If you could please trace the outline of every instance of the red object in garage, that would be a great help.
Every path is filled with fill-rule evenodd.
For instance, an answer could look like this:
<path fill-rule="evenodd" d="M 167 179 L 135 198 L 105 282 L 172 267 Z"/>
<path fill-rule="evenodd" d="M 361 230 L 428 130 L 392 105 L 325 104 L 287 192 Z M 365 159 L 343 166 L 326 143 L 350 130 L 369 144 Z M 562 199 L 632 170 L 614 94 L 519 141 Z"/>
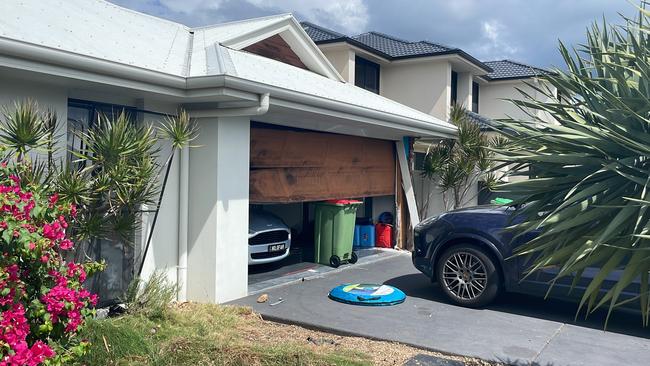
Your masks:
<path fill-rule="evenodd" d="M 387 248 L 392 248 L 392 226 L 387 224 L 379 223 L 375 225 L 376 247 Z"/>

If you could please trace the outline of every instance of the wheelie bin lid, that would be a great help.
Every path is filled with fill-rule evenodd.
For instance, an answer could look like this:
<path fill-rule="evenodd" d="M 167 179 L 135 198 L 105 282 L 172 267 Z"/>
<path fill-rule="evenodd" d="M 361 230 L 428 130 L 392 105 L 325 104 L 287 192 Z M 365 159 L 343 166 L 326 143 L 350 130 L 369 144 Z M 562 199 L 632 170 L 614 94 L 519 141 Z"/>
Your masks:
<path fill-rule="evenodd" d="M 342 284 L 332 289 L 329 294 L 329 298 L 336 301 L 353 305 L 372 306 L 387 306 L 400 304 L 405 301 L 406 297 L 405 293 L 395 287 L 387 285 L 373 284 Z"/>
<path fill-rule="evenodd" d="M 338 199 L 336 200 L 329 200 L 325 201 L 325 203 L 333 205 L 342 206 L 360 204 L 364 202 L 357 200 L 342 199 Z"/>

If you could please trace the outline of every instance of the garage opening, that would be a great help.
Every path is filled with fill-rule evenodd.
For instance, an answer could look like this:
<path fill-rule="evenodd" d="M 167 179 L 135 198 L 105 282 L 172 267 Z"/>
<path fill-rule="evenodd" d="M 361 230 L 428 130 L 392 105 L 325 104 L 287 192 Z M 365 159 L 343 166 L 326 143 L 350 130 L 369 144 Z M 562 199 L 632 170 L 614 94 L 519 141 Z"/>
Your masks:
<path fill-rule="evenodd" d="M 250 190 L 251 217 L 249 235 L 249 285 L 293 273 L 314 270 L 320 266 L 314 262 L 314 211 L 317 202 L 338 199 L 355 199 L 362 202 L 357 209 L 357 223 L 374 224 L 383 212 L 395 216 L 396 170 L 396 160 L 393 142 L 384 140 L 297 129 L 259 123 L 251 123 Z M 291 245 L 274 247 L 275 241 L 289 236 Z M 355 250 L 359 256 L 373 254 L 375 249 Z"/>

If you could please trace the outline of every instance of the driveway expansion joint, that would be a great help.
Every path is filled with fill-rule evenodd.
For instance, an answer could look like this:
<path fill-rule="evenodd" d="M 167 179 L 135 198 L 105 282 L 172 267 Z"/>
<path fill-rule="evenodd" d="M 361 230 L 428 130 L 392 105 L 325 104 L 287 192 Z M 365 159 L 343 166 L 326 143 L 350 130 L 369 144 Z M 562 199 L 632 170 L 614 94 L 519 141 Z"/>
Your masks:
<path fill-rule="evenodd" d="M 548 347 L 552 340 L 558 336 L 563 328 L 564 328 L 566 324 L 562 323 L 558 328 L 546 342 L 536 355 L 532 358 L 531 363 L 534 364 L 538 360 L 540 356 L 547 347 Z"/>

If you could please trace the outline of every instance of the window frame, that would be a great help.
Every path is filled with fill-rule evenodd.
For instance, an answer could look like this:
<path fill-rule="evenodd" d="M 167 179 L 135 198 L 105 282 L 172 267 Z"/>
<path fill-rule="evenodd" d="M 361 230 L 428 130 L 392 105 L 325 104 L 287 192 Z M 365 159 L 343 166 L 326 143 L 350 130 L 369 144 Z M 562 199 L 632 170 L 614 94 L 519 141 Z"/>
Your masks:
<path fill-rule="evenodd" d="M 356 86 L 372 92 L 376 94 L 380 94 L 380 84 L 381 66 L 379 64 L 359 56 L 355 54 L 355 76 L 354 85 Z M 372 88 L 368 86 L 368 82 L 366 76 L 368 75 L 367 70 L 374 71 L 374 76 L 376 79 L 376 89 Z"/>
<path fill-rule="evenodd" d="M 452 70 L 451 71 L 451 76 L 450 85 L 451 89 L 450 94 L 450 105 L 453 106 L 457 104 L 458 100 L 458 73 Z"/>
<path fill-rule="evenodd" d="M 472 112 L 477 113 L 479 113 L 479 105 L 480 89 L 480 84 L 474 81 L 472 83 L 472 104 L 471 108 Z"/>

